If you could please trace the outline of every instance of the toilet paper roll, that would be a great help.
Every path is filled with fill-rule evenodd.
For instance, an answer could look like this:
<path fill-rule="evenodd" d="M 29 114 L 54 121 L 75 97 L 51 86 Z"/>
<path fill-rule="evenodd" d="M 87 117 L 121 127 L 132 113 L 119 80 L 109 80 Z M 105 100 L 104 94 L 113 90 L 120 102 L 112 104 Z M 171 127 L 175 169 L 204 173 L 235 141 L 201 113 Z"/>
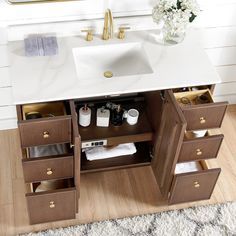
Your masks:
<path fill-rule="evenodd" d="M 91 109 L 88 107 L 82 107 L 81 109 L 80 107 L 79 114 L 79 124 L 84 127 L 86 127 L 90 125 L 91 121 Z"/>

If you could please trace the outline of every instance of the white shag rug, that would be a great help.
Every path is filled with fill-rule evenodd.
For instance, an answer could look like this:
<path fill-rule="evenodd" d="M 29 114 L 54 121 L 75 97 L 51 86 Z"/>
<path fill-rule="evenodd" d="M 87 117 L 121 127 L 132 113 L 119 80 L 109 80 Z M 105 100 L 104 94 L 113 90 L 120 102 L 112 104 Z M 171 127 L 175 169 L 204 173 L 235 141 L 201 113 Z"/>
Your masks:
<path fill-rule="evenodd" d="M 236 236 L 236 202 L 230 203 L 198 207 L 152 214 L 138 216 L 114 220 L 109 220 L 93 223 L 69 227 L 65 228 L 53 229 L 35 233 L 26 234 L 23 236 L 144 236 L 148 235 L 163 236 Z"/>

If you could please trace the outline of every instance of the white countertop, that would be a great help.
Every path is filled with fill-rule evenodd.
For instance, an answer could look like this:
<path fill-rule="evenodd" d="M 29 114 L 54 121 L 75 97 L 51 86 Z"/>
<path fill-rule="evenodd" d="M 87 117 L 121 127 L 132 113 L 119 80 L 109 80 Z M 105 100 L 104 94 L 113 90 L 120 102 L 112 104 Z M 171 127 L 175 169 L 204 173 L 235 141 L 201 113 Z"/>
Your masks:
<path fill-rule="evenodd" d="M 211 64 L 199 42 L 199 31 L 191 30 L 183 42 L 173 46 L 163 46 L 155 41 L 153 35 L 157 34 L 157 31 L 144 31 L 128 32 L 125 40 L 112 39 L 107 41 L 101 40 L 100 37 L 95 37 L 93 41 L 89 42 L 85 41 L 83 36 L 74 37 L 58 38 L 59 52 L 58 56 L 30 57 L 24 57 L 24 41 L 13 42 L 9 46 L 11 65 L 10 72 L 13 88 L 13 100 L 15 104 L 21 104 L 61 100 L 108 95 L 122 94 L 127 93 L 175 88 L 189 86 L 215 84 L 220 82 L 220 78 Z M 84 46 L 105 44 L 124 43 L 129 42 L 143 42 L 145 50 L 148 56 L 154 72 L 153 74 L 125 77 L 114 77 L 110 79 L 100 78 L 96 80 L 90 81 L 79 80 L 77 76 L 72 51 L 73 48 Z"/>

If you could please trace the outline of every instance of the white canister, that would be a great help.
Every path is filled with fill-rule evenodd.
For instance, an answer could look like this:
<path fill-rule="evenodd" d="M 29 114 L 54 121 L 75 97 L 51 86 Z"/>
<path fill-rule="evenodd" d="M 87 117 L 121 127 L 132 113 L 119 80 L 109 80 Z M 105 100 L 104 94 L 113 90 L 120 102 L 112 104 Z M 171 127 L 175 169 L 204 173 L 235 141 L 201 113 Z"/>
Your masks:
<path fill-rule="evenodd" d="M 84 127 L 86 127 L 90 125 L 91 121 L 91 109 L 85 105 L 85 106 L 80 108 L 79 111 L 79 124 Z"/>
<path fill-rule="evenodd" d="M 134 109 L 132 109 L 128 110 L 127 112 L 125 112 L 124 116 L 127 120 L 127 123 L 130 125 L 135 125 L 138 121 L 139 114 L 138 110 Z"/>

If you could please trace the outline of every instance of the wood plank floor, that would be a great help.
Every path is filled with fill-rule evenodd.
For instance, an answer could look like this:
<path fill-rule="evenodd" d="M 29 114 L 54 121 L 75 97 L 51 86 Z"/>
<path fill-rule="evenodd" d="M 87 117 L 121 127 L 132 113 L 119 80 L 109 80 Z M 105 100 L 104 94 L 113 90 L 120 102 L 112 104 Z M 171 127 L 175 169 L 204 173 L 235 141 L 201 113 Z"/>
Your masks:
<path fill-rule="evenodd" d="M 170 206 L 166 206 L 156 185 L 154 177 L 151 171 L 150 167 L 141 167 L 133 169 L 121 170 L 100 173 L 86 174 L 82 175 L 81 184 L 80 212 L 77 216 L 77 219 L 52 223 L 33 225 L 29 225 L 25 199 L 24 195 L 25 187 L 23 180 L 18 130 L 0 131 L 0 235 L 14 235 L 19 233 L 43 230 L 49 228 L 60 227 L 108 219 L 151 213 L 173 209 L 183 208 L 192 206 L 219 203 L 236 200 L 236 105 L 228 108 L 222 127 L 220 131 L 225 134 L 225 138 L 217 160 L 213 160 L 207 161 L 210 167 L 220 166 L 223 169 L 211 200 L 194 203 Z"/>

